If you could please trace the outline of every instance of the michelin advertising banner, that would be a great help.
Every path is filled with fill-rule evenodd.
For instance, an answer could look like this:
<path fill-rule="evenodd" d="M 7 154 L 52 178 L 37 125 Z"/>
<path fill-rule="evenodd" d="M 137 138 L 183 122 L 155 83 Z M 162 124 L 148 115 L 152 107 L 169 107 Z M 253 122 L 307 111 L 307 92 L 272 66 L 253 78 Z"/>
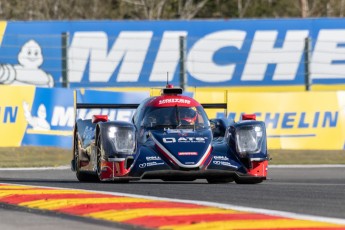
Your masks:
<path fill-rule="evenodd" d="M 76 119 L 74 109 L 73 90 L 70 89 L 58 88 L 51 89 L 47 88 L 40 88 L 32 86 L 0 86 L 0 147 L 14 147 L 30 145 L 37 146 L 46 146 L 68 148 L 72 148 L 72 132 L 75 120 Z M 78 91 L 78 102 L 97 103 L 140 103 L 143 99 L 148 97 L 150 93 L 144 92 L 129 93 L 119 92 L 102 92 L 90 90 Z M 93 114 L 107 114 L 111 120 L 130 120 L 134 110 L 118 110 L 96 109 L 82 110 L 78 112 L 77 118 L 85 119 L 91 118 Z"/>
<path fill-rule="evenodd" d="M 10 21 L 0 22 L 0 83 L 11 85 L 24 85 L 31 84 L 41 87 L 61 87 L 63 71 L 68 72 L 68 80 L 71 87 L 149 87 L 164 86 L 168 76 L 169 82 L 179 86 L 180 60 L 179 40 L 181 36 L 186 38 L 185 63 L 188 85 L 192 87 L 281 87 L 299 87 L 303 90 L 305 71 L 305 50 L 306 38 L 310 38 L 309 72 L 313 85 L 329 85 L 338 86 L 337 90 L 345 88 L 345 18 L 337 19 L 290 19 L 236 20 L 156 21 Z M 61 33 L 67 33 L 67 65 L 62 64 L 64 57 Z"/>
<path fill-rule="evenodd" d="M 239 121 L 242 113 L 255 113 L 258 120 L 265 121 L 268 137 L 268 148 L 273 149 L 303 149 L 336 150 L 345 149 L 345 91 L 331 92 L 301 92 L 279 93 L 248 93 L 222 92 L 208 93 L 195 91 L 187 93 L 202 103 L 215 103 L 228 102 L 227 111 L 211 109 L 207 111 L 209 118 L 220 117 L 227 115 L 229 119 Z M 91 118 L 93 114 L 107 114 L 110 120 L 118 120 L 129 121 L 134 113 L 133 109 L 120 109 L 116 110 L 108 109 L 84 109 L 78 110 L 76 116 L 74 110 L 73 89 L 56 89 L 40 88 L 32 86 L 0 86 L 0 147 L 33 145 L 38 146 L 49 146 L 67 148 L 72 148 L 72 132 L 75 119 L 82 119 Z M 150 96 L 150 92 L 113 92 L 90 90 L 77 90 L 77 102 L 92 103 L 138 103 Z"/>
<path fill-rule="evenodd" d="M 337 92 L 295 92 L 273 93 L 236 93 L 228 92 L 226 100 L 228 104 L 228 118 L 237 121 L 241 119 L 241 115 L 245 113 L 250 114 L 256 114 L 257 119 L 265 122 L 267 130 L 268 140 L 268 147 L 271 149 L 307 149 L 330 150 L 337 150 L 344 149 L 345 139 L 345 91 Z M 214 94 L 210 93 L 197 93 L 198 100 L 203 101 L 208 101 L 213 97 L 220 97 L 219 93 Z M 213 112 L 212 116 L 223 117 L 224 113 L 221 111 Z"/>

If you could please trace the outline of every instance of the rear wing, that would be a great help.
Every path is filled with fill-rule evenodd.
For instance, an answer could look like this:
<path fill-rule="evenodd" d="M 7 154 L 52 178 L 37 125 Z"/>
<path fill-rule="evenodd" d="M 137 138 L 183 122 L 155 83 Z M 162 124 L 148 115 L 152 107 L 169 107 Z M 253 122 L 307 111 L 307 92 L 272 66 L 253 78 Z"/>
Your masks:
<path fill-rule="evenodd" d="M 86 103 L 76 103 L 76 109 L 93 109 L 97 108 L 114 109 L 135 109 L 140 105 L 138 104 L 104 104 Z"/>
<path fill-rule="evenodd" d="M 135 109 L 140 105 L 138 104 L 110 104 L 82 103 L 76 103 L 76 109 L 90 109 L 97 108 L 116 109 Z M 227 109 L 227 103 L 208 103 L 204 104 L 200 104 L 202 105 L 204 109 Z"/>
<path fill-rule="evenodd" d="M 138 104 L 104 104 L 86 103 L 76 103 L 76 109 L 87 109 L 98 108 L 117 109 L 135 109 L 140 105 Z M 202 105 L 204 109 L 227 109 L 227 103 L 209 103 L 205 104 L 200 104 Z"/>
<path fill-rule="evenodd" d="M 121 109 L 135 109 L 140 105 L 138 104 L 115 104 L 97 103 L 82 103 L 78 102 L 77 97 L 77 92 L 75 89 L 73 94 L 74 98 L 74 110 L 75 118 L 77 118 L 77 110 L 80 109 Z"/>
<path fill-rule="evenodd" d="M 202 105 L 204 109 L 227 109 L 227 103 L 209 103 L 205 104 L 200 104 Z"/>
<path fill-rule="evenodd" d="M 224 109 L 225 111 L 225 116 L 227 116 L 227 105 L 228 107 L 227 103 L 208 103 L 206 104 L 200 104 L 202 105 L 204 109 Z"/>
<path fill-rule="evenodd" d="M 96 109 L 100 108 L 111 109 L 135 109 L 140 105 L 138 104 L 110 104 L 82 103 L 76 103 L 75 106 L 75 110 L 79 109 Z M 203 104 L 200 105 L 202 105 L 204 109 L 225 109 L 225 113 L 227 116 L 227 103 L 207 103 Z M 75 115 L 77 115 L 76 111 L 75 111 Z"/>
<path fill-rule="evenodd" d="M 74 105 L 75 115 L 77 118 L 77 110 L 80 109 L 103 109 L 101 108 L 108 109 L 137 109 L 137 107 L 141 104 L 134 104 L 136 103 L 130 104 L 116 104 L 96 103 L 78 103 L 77 98 L 77 94 L 75 90 L 74 93 Z M 204 109 L 225 109 L 225 113 L 227 114 L 227 103 L 204 103 L 200 105 L 202 105 Z"/>
<path fill-rule="evenodd" d="M 76 103 L 75 106 L 75 120 L 77 117 L 77 110 L 80 109 L 135 109 L 140 105 L 138 104 L 108 104 L 90 103 Z"/>

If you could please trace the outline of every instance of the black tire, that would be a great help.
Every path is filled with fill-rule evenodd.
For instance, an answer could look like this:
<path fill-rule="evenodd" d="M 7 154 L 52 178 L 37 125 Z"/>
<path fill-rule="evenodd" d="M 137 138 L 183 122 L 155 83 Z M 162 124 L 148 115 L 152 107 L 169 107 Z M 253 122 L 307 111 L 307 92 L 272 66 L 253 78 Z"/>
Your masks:
<path fill-rule="evenodd" d="M 179 182 L 177 181 L 185 182 L 189 182 L 197 180 L 194 178 L 165 178 L 163 179 L 162 180 L 162 181 L 169 182 Z"/>
<path fill-rule="evenodd" d="M 76 175 L 77 179 L 81 182 L 94 182 L 98 181 L 98 177 L 94 174 L 93 173 L 80 171 L 80 164 L 79 155 L 78 144 L 77 136 L 74 143 L 75 143 L 75 146 L 74 159 L 76 166 L 75 164 L 76 171 Z"/>
<path fill-rule="evenodd" d="M 229 183 L 235 181 L 231 178 L 222 179 L 214 178 L 208 178 L 207 181 L 208 183 L 213 184 L 220 184 Z"/>
<path fill-rule="evenodd" d="M 263 182 L 263 179 L 237 179 L 234 181 L 238 184 L 258 184 Z"/>
<path fill-rule="evenodd" d="M 101 154 L 103 150 L 103 148 L 100 133 L 97 137 L 97 143 L 96 148 L 97 148 L 96 152 L 97 166 L 97 176 L 100 181 L 101 181 Z"/>

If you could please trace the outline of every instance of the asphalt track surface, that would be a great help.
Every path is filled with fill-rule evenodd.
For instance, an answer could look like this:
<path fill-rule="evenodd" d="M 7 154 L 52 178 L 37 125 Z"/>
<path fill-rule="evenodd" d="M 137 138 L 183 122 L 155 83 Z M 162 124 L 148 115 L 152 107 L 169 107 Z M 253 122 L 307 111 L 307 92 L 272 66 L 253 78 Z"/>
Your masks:
<path fill-rule="evenodd" d="M 309 167 L 269 168 L 269 179 L 261 184 L 251 185 L 241 185 L 233 183 L 223 184 L 208 184 L 205 179 L 191 182 L 165 182 L 158 180 L 143 180 L 126 184 L 108 183 L 81 183 L 77 181 L 75 174 L 68 169 L 42 170 L 0 170 L 0 183 L 32 185 L 54 187 L 92 190 L 97 191 L 116 192 L 177 199 L 203 201 L 232 205 L 289 212 L 300 214 L 341 219 L 345 221 L 345 166 L 338 167 Z M 35 212 L 0 204 L 0 229 L 56 229 L 92 229 L 96 228 L 100 230 L 122 228 L 122 226 L 110 225 L 97 221 L 88 220 L 84 218 L 75 218 L 67 216 L 41 212 Z"/>

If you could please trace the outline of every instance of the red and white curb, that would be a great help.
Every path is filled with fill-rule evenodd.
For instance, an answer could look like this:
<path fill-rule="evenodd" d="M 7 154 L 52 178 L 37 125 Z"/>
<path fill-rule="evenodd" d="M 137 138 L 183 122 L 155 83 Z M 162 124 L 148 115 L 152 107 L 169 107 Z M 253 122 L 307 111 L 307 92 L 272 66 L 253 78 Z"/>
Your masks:
<path fill-rule="evenodd" d="M 301 229 L 305 230 L 314 229 L 322 230 L 329 229 L 341 229 L 345 230 L 345 220 L 339 219 L 310 216 L 278 211 L 250 208 L 207 202 L 161 198 L 149 196 L 142 196 L 129 194 L 71 189 L 67 189 L 9 184 L 0 184 L 0 202 L 32 209 L 36 209 L 61 213 L 132 225 L 138 227 L 161 229 L 244 229 L 251 230 L 286 229 Z"/>

